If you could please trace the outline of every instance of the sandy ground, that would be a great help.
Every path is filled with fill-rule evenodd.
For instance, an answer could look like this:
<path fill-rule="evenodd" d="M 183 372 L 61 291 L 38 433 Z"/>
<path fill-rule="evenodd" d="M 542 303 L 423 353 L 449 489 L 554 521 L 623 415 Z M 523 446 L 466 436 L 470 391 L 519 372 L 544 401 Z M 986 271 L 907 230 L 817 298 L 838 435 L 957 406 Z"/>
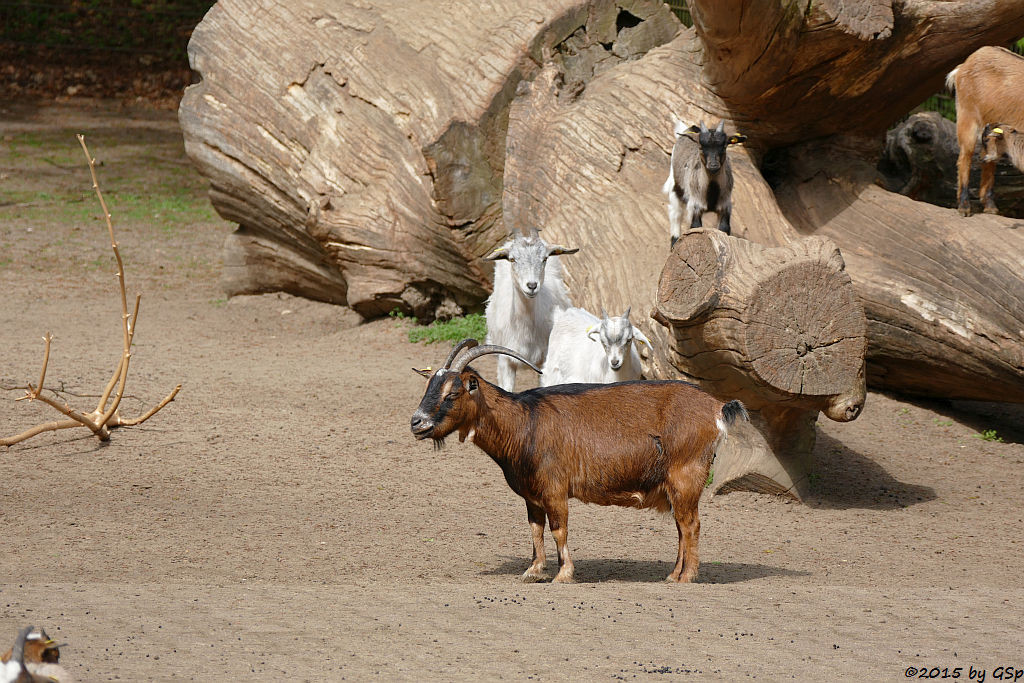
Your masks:
<path fill-rule="evenodd" d="M 179 398 L 141 427 L 117 430 L 105 445 L 81 429 L 47 433 L 0 452 L 0 641 L 5 649 L 20 626 L 33 622 L 67 644 L 61 659 L 80 680 L 635 679 L 688 677 L 898 680 L 917 672 L 968 678 L 971 666 L 993 680 L 1009 667 L 1023 668 L 1024 575 L 1024 411 L 1018 406 L 909 401 L 873 393 L 860 420 L 842 425 L 820 419 L 814 492 L 805 503 L 735 492 L 702 503 L 701 573 L 695 585 L 665 584 L 676 549 L 671 517 L 646 512 L 571 504 L 569 541 L 576 563 L 576 585 L 520 584 L 531 550 L 524 506 L 482 451 L 451 438 L 441 452 L 411 438 L 407 422 L 423 391 L 423 380 L 408 369 L 442 361 L 446 348 L 409 344 L 404 321 L 362 323 L 348 310 L 279 295 L 225 299 L 218 287 L 220 243 L 231 228 L 208 210 L 186 210 L 163 196 L 203 196 L 203 183 L 190 170 L 173 114 L 99 107 L 5 107 L 0 112 L 0 435 L 60 417 L 44 404 L 14 401 L 38 376 L 45 332 L 55 335 L 46 385 L 64 389 L 64 399 L 89 411 L 120 355 L 119 306 L 110 251 L 74 132 L 86 132 L 114 218 L 128 273 L 129 296 L 143 295 L 124 413 L 135 416 L 181 382 Z M 983 430 L 996 430 L 1003 443 L 977 438 Z"/>

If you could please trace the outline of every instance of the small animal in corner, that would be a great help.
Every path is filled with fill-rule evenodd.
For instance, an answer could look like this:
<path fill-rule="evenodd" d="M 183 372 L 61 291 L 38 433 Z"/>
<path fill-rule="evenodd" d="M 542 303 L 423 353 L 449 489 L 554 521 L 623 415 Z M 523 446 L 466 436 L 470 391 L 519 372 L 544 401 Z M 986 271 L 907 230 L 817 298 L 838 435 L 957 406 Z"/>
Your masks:
<path fill-rule="evenodd" d="M 718 229 L 730 235 L 731 225 L 733 174 L 727 154 L 727 147 L 746 141 L 746 136 L 738 133 L 730 135 L 725 134 L 725 121 L 721 120 L 715 129 L 708 129 L 703 121 L 688 127 L 674 116 L 674 130 L 676 138 L 671 157 L 669 174 L 662 191 L 668 197 L 668 212 L 670 225 L 671 245 L 675 245 L 680 236 L 684 213 L 690 229 L 702 227 L 703 213 L 711 211 L 718 215 Z"/>

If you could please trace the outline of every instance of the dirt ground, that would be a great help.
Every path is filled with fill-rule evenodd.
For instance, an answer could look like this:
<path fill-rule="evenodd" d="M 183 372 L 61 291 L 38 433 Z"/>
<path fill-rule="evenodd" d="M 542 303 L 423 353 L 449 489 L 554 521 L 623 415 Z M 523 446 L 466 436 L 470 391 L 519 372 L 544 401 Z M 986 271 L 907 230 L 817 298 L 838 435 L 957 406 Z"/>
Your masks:
<path fill-rule="evenodd" d="M 408 343 L 404 321 L 361 322 L 345 309 L 279 295 L 225 299 L 218 285 L 220 244 L 231 227 L 208 209 L 203 181 L 188 166 L 173 112 L 94 105 L 0 106 L 0 436 L 60 417 L 41 403 L 15 402 L 25 383 L 37 381 L 46 331 L 55 335 L 46 384 L 88 411 L 121 354 L 119 307 L 111 253 L 75 132 L 86 132 L 126 262 L 129 296 L 143 294 L 124 413 L 137 415 L 181 382 L 178 399 L 141 427 L 116 430 L 106 445 L 79 429 L 45 434 L 0 452 L 0 642 L 5 649 L 20 627 L 32 622 L 66 644 L 61 660 L 79 680 L 626 679 L 704 677 L 887 680 L 985 670 L 990 680 L 1024 664 L 1024 534 L 1024 410 L 1019 406 L 912 401 L 871 393 L 863 417 L 843 426 L 821 418 L 813 493 L 803 504 L 769 496 L 734 492 L 702 503 L 701 572 L 695 585 L 666 585 L 676 548 L 670 516 L 572 503 L 569 538 L 578 576 L 575 585 L 521 584 L 531 547 L 525 507 L 482 451 L 451 438 L 441 452 L 411 438 L 408 423 L 424 384 L 409 368 L 438 364 L 448 349 Z M 993 429 L 1002 442 L 978 438 Z"/>

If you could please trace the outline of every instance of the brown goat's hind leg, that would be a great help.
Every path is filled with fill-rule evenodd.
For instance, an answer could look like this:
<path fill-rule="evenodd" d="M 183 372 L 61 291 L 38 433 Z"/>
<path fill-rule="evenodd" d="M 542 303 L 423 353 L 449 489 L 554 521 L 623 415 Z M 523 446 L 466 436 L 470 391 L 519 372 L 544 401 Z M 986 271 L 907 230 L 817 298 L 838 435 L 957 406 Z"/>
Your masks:
<path fill-rule="evenodd" d="M 535 582 L 543 579 L 543 572 L 546 568 L 546 556 L 544 544 L 544 527 L 546 516 L 543 508 L 527 502 L 527 511 L 532 534 L 533 546 L 533 560 L 531 566 L 520 576 L 523 582 Z"/>
<path fill-rule="evenodd" d="M 699 555 L 698 550 L 700 523 L 696 506 L 682 508 L 674 508 L 674 512 L 679 539 L 679 545 L 676 563 L 666 581 L 686 583 L 693 581 L 696 577 L 699 565 Z"/>
<path fill-rule="evenodd" d="M 547 507 L 546 511 L 551 531 L 556 543 L 559 562 L 559 571 L 552 581 L 556 583 L 572 583 L 574 576 L 574 566 L 567 547 L 567 534 L 568 500 L 561 500 L 553 505 Z"/>

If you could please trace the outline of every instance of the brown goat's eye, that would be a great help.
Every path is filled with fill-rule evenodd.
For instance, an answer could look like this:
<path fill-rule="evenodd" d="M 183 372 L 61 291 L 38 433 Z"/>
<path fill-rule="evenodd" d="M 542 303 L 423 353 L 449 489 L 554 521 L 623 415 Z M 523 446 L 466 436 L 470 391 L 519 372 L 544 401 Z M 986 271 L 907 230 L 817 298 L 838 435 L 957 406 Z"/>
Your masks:
<path fill-rule="evenodd" d="M 444 398 L 445 401 L 450 401 L 456 399 L 458 395 L 458 391 L 452 391 L 447 394 Z"/>

